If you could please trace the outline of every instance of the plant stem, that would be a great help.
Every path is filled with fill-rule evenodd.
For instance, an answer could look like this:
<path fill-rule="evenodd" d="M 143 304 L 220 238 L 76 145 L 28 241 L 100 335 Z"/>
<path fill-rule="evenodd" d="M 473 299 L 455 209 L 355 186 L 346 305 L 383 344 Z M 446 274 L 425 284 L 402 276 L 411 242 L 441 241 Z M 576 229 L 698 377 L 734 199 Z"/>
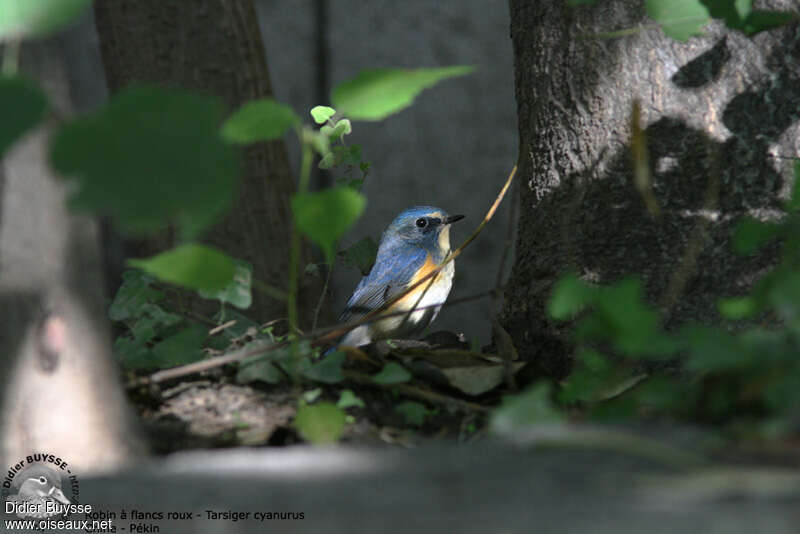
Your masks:
<path fill-rule="evenodd" d="M 3 49 L 3 54 L 1 72 L 3 76 L 12 76 L 16 74 L 18 69 L 20 46 L 20 40 L 16 39 L 12 39 L 6 43 Z"/>
<path fill-rule="evenodd" d="M 292 227 L 290 250 L 289 279 L 289 283 L 287 299 L 288 309 L 289 330 L 290 336 L 299 331 L 297 303 L 297 299 L 299 276 L 299 263 L 301 247 L 300 235 L 295 221 Z M 311 165 L 313 158 L 312 146 L 304 140 L 302 146 L 302 155 L 300 177 L 298 188 L 298 195 L 307 192 L 310 178 Z"/>

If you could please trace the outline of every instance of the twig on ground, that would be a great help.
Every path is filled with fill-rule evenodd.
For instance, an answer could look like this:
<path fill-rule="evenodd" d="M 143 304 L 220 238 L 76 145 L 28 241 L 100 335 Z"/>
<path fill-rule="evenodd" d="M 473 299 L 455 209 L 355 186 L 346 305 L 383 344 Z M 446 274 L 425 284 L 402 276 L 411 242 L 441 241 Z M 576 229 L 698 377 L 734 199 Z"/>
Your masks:
<path fill-rule="evenodd" d="M 267 344 L 257 347 L 249 347 L 247 351 L 242 348 L 208 359 L 162 370 L 145 377 L 138 377 L 128 382 L 126 386 L 129 389 L 162 382 L 205 371 L 231 363 L 237 362 L 251 357 L 265 354 L 285 347 L 289 345 L 288 341 Z M 492 292 L 488 291 L 463 297 L 446 302 L 443 306 L 451 306 L 484 298 L 491 296 Z M 319 336 L 321 332 L 312 332 L 312 333 L 297 337 L 297 341 L 309 340 Z M 381 319 L 397 316 L 404 315 L 405 310 L 383 315 Z M 322 329 L 322 334 L 341 328 L 341 324 Z M 423 310 L 435 307 L 440 304 L 435 304 L 417 308 Z M 271 321 L 268 325 L 276 321 Z"/>

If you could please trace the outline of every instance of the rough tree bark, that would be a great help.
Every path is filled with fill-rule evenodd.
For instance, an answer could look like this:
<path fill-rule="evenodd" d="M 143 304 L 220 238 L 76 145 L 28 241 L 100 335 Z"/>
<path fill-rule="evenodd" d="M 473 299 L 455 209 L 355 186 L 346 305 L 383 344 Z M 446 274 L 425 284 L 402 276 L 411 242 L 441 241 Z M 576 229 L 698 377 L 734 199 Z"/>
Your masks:
<path fill-rule="evenodd" d="M 570 8 L 563 0 L 510 0 L 519 124 L 519 177 L 522 186 L 517 255 L 506 295 L 502 323 L 514 338 L 520 353 L 533 362 L 539 374 L 561 377 L 570 370 L 568 326 L 549 320 L 544 309 L 554 282 L 567 271 L 574 271 L 587 280 L 608 284 L 632 273 L 641 276 L 650 302 L 661 309 L 670 324 L 692 319 L 710 323 L 717 319 L 716 299 L 743 293 L 775 258 L 776 248 L 767 248 L 759 255 L 744 257 L 732 253 L 731 231 L 744 216 L 776 217 L 792 185 L 792 160 L 800 146 L 800 31 L 798 24 L 767 31 L 750 38 L 714 23 L 707 35 L 682 43 L 669 38 L 651 24 L 635 34 L 616 39 L 585 37 L 648 23 L 640 0 L 617 0 Z M 633 99 L 641 100 L 654 193 L 662 212 L 659 218 L 651 216 L 633 184 L 628 146 Z M 797 4 L 789 0 L 761 2 L 757 7 L 798 11 Z"/>
<path fill-rule="evenodd" d="M 189 8 L 182 0 L 100 0 L 94 3 L 95 18 L 109 90 L 112 94 L 131 82 L 144 82 L 197 90 L 221 97 L 231 112 L 248 100 L 272 95 L 265 53 L 252 0 L 194 0 Z M 244 150 L 243 176 L 239 194 L 229 215 L 207 233 L 204 240 L 253 265 L 255 278 L 280 288 L 286 287 L 290 222 L 289 199 L 294 186 L 283 141 L 273 141 Z M 250 314 L 259 321 L 285 316 L 285 304 L 255 292 Z M 314 301 L 319 295 L 319 287 L 305 279 L 300 308 L 306 319 L 312 315 Z M 151 244 L 139 253 L 152 253 L 166 244 Z"/>
<path fill-rule="evenodd" d="M 66 185 L 55 177 L 48 164 L 48 141 L 55 125 L 52 119 L 17 141 L 0 163 L 0 316 L 0 398 L 0 465 L 9 466 L 35 452 L 58 455 L 79 473 L 103 471 L 118 468 L 137 459 L 144 450 L 136 434 L 111 355 L 110 333 L 107 325 L 96 224 L 89 217 L 72 214 L 66 210 Z M 45 88 L 51 106 L 61 117 L 69 113 L 68 83 L 54 42 L 23 45 L 21 70 Z"/>

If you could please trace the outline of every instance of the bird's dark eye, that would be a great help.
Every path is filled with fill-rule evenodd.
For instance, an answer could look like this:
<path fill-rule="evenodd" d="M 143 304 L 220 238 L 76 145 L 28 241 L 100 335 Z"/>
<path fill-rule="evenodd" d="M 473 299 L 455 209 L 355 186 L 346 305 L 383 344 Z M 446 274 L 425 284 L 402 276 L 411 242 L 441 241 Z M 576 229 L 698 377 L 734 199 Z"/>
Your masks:
<path fill-rule="evenodd" d="M 428 223 L 426 219 L 427 218 L 420 218 L 416 220 L 416 226 L 420 228 L 424 228 L 426 227 Z"/>
<path fill-rule="evenodd" d="M 45 484 L 46 482 L 46 480 L 44 476 L 40 476 L 38 480 L 40 484 Z"/>

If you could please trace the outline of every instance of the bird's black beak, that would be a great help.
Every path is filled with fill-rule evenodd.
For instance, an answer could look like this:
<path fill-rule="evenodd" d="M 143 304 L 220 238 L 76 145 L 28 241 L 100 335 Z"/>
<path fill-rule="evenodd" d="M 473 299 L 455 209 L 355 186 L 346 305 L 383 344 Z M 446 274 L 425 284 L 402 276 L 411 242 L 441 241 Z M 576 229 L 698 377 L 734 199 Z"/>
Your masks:
<path fill-rule="evenodd" d="M 458 221 L 464 218 L 466 216 L 462 215 L 454 215 L 444 218 L 443 223 L 447 225 L 448 225 Z"/>

